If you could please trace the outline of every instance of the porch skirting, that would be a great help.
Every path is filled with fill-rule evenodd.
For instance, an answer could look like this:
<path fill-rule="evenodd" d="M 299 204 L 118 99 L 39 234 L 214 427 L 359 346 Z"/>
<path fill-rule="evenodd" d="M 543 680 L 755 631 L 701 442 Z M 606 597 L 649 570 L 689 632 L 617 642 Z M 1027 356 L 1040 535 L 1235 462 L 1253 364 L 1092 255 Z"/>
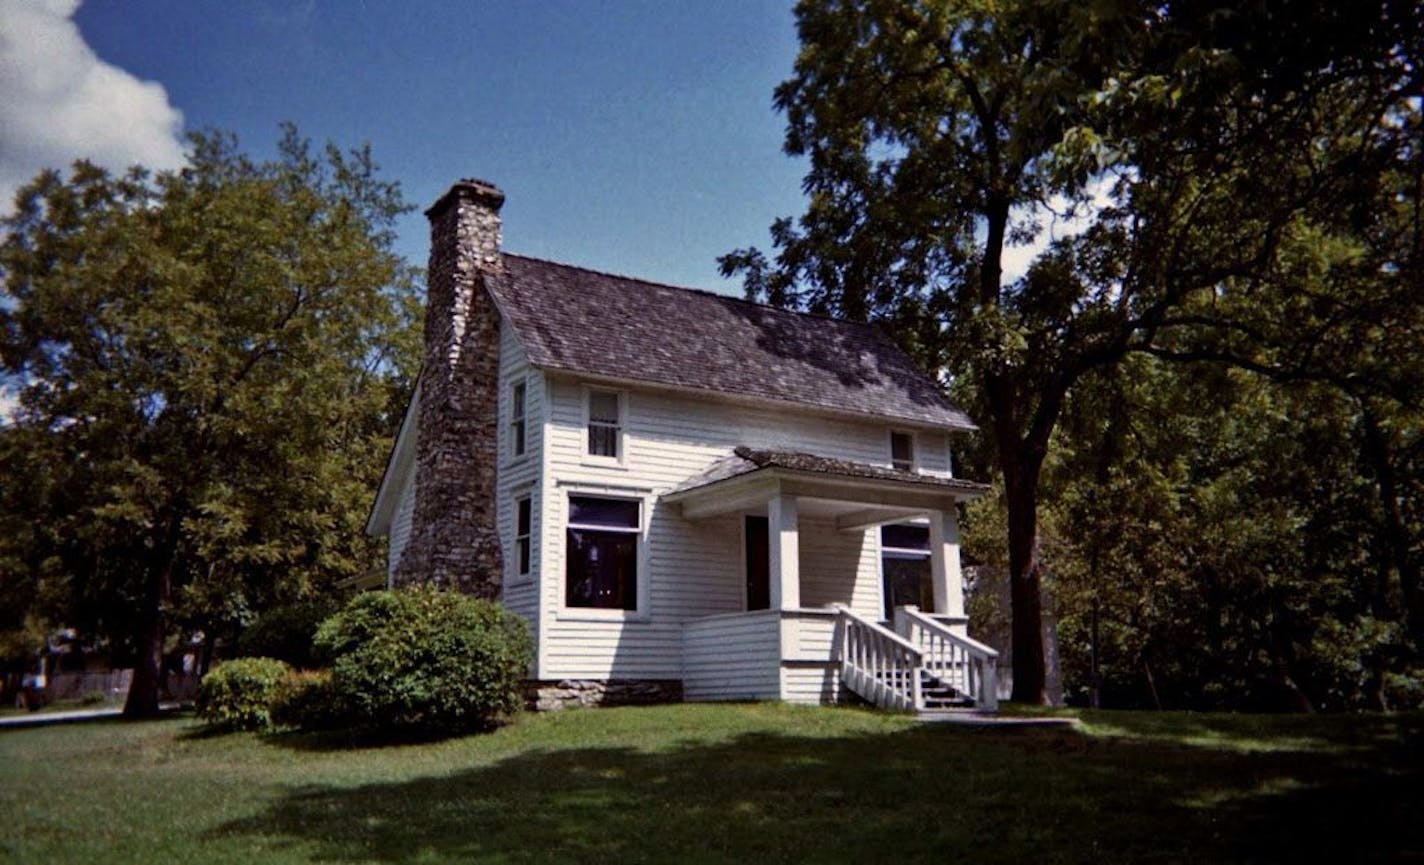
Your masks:
<path fill-rule="evenodd" d="M 597 680 L 581 679 L 561 679 L 557 680 L 528 680 L 524 683 L 526 708 L 539 711 L 557 711 L 567 708 L 601 706 L 638 705 L 683 702 L 683 682 L 678 680 L 624 679 Z"/>
<path fill-rule="evenodd" d="M 690 621 L 684 625 L 683 642 L 685 698 L 689 701 L 770 700 L 807 704 L 835 703 L 839 698 L 839 664 L 834 661 L 835 610 L 828 608 L 803 608 L 784 610 L 766 610 L 716 615 Z"/>

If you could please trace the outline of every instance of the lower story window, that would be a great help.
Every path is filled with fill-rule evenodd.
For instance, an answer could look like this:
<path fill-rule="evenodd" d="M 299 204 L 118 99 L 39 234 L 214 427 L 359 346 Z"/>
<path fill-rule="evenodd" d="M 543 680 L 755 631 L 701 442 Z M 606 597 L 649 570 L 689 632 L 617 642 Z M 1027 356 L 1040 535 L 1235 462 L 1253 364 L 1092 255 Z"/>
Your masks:
<path fill-rule="evenodd" d="M 518 574 L 522 576 L 529 574 L 531 569 L 532 504 L 531 499 L 527 497 L 517 500 L 516 550 Z"/>
<path fill-rule="evenodd" d="M 566 542 L 566 587 L 565 606 L 573 608 L 591 608 L 625 610 L 637 610 L 637 552 L 641 523 L 641 503 L 636 500 L 614 499 L 570 495 Z"/>

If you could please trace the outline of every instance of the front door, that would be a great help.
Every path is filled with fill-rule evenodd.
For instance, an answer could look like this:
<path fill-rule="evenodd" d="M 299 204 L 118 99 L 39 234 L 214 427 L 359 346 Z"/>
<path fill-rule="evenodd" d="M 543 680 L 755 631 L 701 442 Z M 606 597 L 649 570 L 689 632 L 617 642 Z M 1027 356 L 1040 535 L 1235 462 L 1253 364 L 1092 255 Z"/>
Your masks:
<path fill-rule="evenodd" d="M 893 611 L 897 606 L 914 605 L 925 611 L 933 611 L 933 597 L 930 562 L 928 556 L 911 556 L 892 553 L 882 553 L 884 616 L 885 621 L 893 621 Z"/>
<path fill-rule="evenodd" d="M 881 530 L 881 553 L 883 613 L 886 621 L 893 621 L 893 612 L 896 606 L 914 605 L 925 611 L 932 611 L 934 607 L 928 529 L 918 524 L 884 525 Z"/>
<path fill-rule="evenodd" d="M 764 516 L 746 516 L 744 536 L 746 586 L 745 584 L 746 610 L 768 609 L 770 605 L 769 580 L 769 536 L 768 519 Z"/>

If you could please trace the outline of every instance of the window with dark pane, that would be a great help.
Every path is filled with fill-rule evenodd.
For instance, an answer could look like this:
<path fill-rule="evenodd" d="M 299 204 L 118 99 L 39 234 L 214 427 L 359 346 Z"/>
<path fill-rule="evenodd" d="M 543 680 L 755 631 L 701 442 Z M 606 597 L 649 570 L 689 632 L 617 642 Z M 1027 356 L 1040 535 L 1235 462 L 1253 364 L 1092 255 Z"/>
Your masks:
<path fill-rule="evenodd" d="M 881 547 L 906 551 L 921 551 L 927 556 L 930 550 L 929 531 L 928 526 L 909 524 L 890 524 L 881 527 Z"/>
<path fill-rule="evenodd" d="M 531 499 L 526 497 L 518 500 L 517 505 L 516 548 L 518 571 L 520 575 L 530 574 L 531 566 L 532 508 Z"/>
<path fill-rule="evenodd" d="M 903 432 L 891 432 L 891 445 L 892 467 L 899 470 L 910 471 L 914 469 L 914 440 L 912 434 Z"/>
<path fill-rule="evenodd" d="M 588 453 L 593 456 L 619 458 L 620 422 L 620 395 L 614 391 L 589 391 L 588 400 Z"/>
<path fill-rule="evenodd" d="M 511 396 L 511 438 L 513 453 L 516 457 L 524 455 L 526 451 L 526 385 L 523 381 L 513 384 Z"/>
<path fill-rule="evenodd" d="M 747 515 L 744 522 L 746 591 L 746 610 L 770 609 L 769 532 L 769 522 L 766 516 Z"/>
<path fill-rule="evenodd" d="M 632 610 L 637 609 L 637 551 L 640 528 L 641 505 L 639 501 L 570 495 L 568 525 L 566 533 L 566 607 Z"/>

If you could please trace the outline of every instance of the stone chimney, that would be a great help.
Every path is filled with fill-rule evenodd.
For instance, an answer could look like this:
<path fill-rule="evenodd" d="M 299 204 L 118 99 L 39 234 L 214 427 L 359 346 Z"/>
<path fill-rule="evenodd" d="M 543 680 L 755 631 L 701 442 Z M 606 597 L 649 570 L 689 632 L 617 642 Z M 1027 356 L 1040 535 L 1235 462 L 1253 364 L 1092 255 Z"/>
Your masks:
<path fill-rule="evenodd" d="M 481 180 L 462 179 L 425 212 L 431 224 L 431 247 L 427 279 L 427 300 L 418 420 L 415 503 L 410 539 L 395 572 L 395 584 L 428 583 L 492 599 L 498 598 L 502 582 L 501 553 L 496 517 L 495 472 L 497 454 L 499 350 L 497 316 L 482 284 L 484 275 L 502 271 L 500 209 L 506 196 L 496 187 Z"/>

